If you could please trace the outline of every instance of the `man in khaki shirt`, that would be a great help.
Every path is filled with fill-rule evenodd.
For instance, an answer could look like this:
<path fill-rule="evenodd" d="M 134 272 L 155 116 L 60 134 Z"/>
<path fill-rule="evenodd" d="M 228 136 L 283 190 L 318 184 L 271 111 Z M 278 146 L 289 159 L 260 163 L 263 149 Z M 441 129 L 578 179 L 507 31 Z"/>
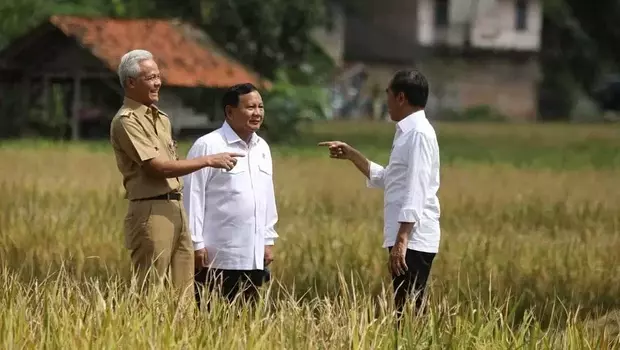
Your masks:
<path fill-rule="evenodd" d="M 167 115 L 154 105 L 158 100 L 158 93 L 161 86 L 160 73 L 151 53 L 143 50 L 133 50 L 123 56 L 118 69 L 119 80 L 125 91 L 124 103 L 111 122 L 110 139 L 129 202 L 128 210 L 124 224 L 126 246 L 131 254 L 131 259 L 141 287 L 147 279 L 148 273 L 157 275 L 159 281 L 165 278 L 170 268 L 172 284 L 189 298 L 193 297 L 193 283 L 194 265 L 204 262 L 194 262 L 193 246 L 187 224 L 186 214 L 181 201 L 182 183 L 180 177 L 206 167 L 233 169 L 241 153 L 223 153 L 186 160 L 178 160 L 171 132 L 171 124 Z"/>

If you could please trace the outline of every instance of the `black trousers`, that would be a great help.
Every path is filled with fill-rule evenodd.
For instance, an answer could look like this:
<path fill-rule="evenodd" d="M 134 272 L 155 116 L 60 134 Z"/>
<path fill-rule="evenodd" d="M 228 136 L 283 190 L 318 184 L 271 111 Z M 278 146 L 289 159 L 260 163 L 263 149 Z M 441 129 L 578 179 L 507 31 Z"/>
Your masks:
<path fill-rule="evenodd" d="M 421 311 L 424 312 L 422 308 L 424 294 L 434 258 L 436 254 L 423 252 L 407 249 L 405 260 L 408 268 L 404 275 L 396 276 L 392 274 L 392 280 L 394 292 L 394 302 L 398 318 L 402 316 L 404 305 L 408 299 L 414 299 L 416 314 Z M 393 247 L 388 247 L 390 253 Z"/>
<path fill-rule="evenodd" d="M 271 278 L 268 270 L 227 270 L 203 268 L 195 273 L 194 282 L 195 280 L 195 298 L 199 309 L 201 305 L 202 292 L 206 286 L 209 292 L 215 291 L 220 295 L 228 299 L 232 303 L 237 296 L 241 296 L 244 302 L 254 302 L 258 295 L 258 289 Z"/>

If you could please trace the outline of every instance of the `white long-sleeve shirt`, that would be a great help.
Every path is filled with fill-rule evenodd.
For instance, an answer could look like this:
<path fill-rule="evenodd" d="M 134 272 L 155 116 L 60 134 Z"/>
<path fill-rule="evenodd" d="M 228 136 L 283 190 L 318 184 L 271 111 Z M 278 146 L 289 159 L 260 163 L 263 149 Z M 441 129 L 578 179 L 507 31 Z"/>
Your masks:
<path fill-rule="evenodd" d="M 401 222 L 414 223 L 414 227 L 409 237 L 408 248 L 414 250 L 431 253 L 437 253 L 440 241 L 440 206 L 437 194 L 440 183 L 440 163 L 438 142 L 434 129 L 426 117 L 424 111 L 418 111 L 398 122 L 388 165 L 384 168 L 374 162 L 370 162 L 370 175 L 367 181 L 368 187 L 384 189 L 384 248 L 390 247 L 395 244 Z"/>
<path fill-rule="evenodd" d="M 184 180 L 183 199 L 188 218 L 188 222 L 195 250 L 207 248 L 209 267 L 231 270 L 251 270 L 264 268 L 264 245 L 273 245 L 278 236 L 274 227 L 278 219 L 274 192 L 272 160 L 269 145 L 255 133 L 248 144 L 239 138 L 228 124 L 224 123 L 222 127 L 198 139 L 191 148 L 187 157 L 189 159 L 201 156 L 225 152 L 245 153 L 245 157 L 239 157 L 236 166 L 230 171 L 207 167 L 185 176 Z"/>

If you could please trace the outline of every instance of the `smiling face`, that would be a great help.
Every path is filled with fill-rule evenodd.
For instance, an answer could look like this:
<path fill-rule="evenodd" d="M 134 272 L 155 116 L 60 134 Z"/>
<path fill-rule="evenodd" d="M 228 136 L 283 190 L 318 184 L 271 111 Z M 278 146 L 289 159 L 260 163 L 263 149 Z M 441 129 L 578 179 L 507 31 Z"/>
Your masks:
<path fill-rule="evenodd" d="M 251 135 L 253 133 L 259 130 L 264 119 L 264 108 L 262 98 L 258 91 L 252 91 L 239 97 L 239 101 L 237 106 L 229 105 L 226 106 L 226 117 L 227 121 L 233 130 L 239 134 L 239 136 L 247 140 Z"/>
<path fill-rule="evenodd" d="M 129 97 L 136 101 L 148 106 L 159 101 L 159 90 L 161 86 L 160 72 L 157 65 L 153 59 L 140 61 L 138 64 L 140 68 L 140 74 L 134 78 L 128 78 L 126 87 Z"/>

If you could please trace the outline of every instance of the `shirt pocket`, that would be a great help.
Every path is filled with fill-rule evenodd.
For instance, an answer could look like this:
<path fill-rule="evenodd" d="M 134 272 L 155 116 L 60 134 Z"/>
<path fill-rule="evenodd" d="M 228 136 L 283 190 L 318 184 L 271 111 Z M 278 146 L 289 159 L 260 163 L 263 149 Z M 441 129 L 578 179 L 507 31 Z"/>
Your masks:
<path fill-rule="evenodd" d="M 231 170 L 221 169 L 219 174 L 217 177 L 217 181 L 223 189 L 232 195 L 242 194 L 249 188 L 251 188 L 251 184 L 250 180 L 248 176 L 248 172 L 247 163 L 243 162 L 238 162 Z"/>
<path fill-rule="evenodd" d="M 159 144 L 166 154 L 170 160 L 178 160 L 176 149 L 176 144 L 174 140 L 170 137 L 168 135 L 161 133 L 163 134 L 161 134 L 157 136 L 159 143 Z"/>
<path fill-rule="evenodd" d="M 230 170 L 222 169 L 222 173 L 226 175 L 232 176 L 243 173 L 247 171 L 247 163 L 240 160 L 242 159 L 238 158 L 237 157 L 238 160 L 234 167 Z"/>

